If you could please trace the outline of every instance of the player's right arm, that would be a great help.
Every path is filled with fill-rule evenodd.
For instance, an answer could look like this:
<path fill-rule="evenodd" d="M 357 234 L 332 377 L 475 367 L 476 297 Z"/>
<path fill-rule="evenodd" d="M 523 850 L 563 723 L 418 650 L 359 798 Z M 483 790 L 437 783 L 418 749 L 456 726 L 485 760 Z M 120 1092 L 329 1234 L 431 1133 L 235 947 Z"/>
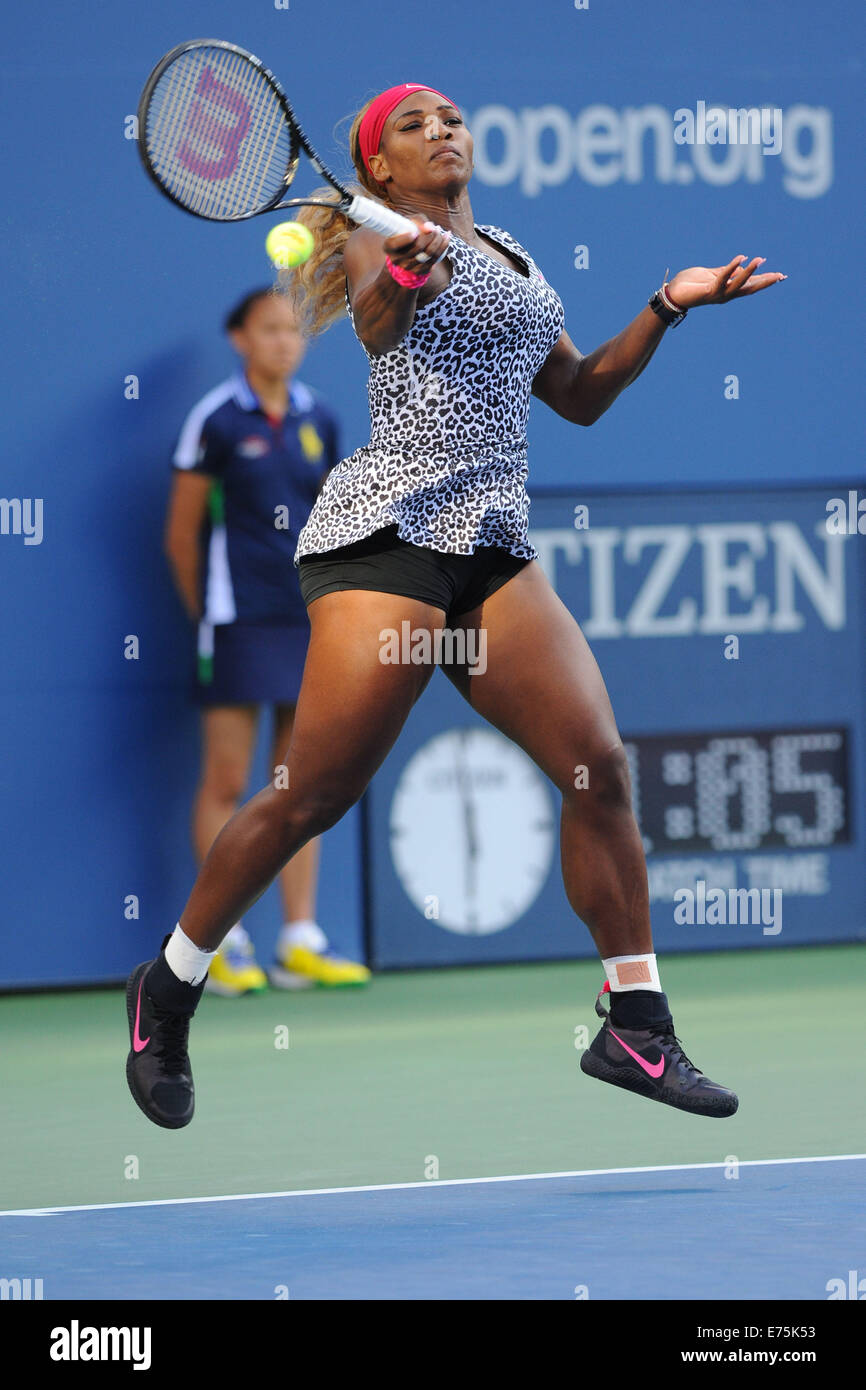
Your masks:
<path fill-rule="evenodd" d="M 212 478 L 203 472 L 174 471 L 164 530 L 164 549 L 175 586 L 189 617 L 196 622 L 201 616 L 201 537 L 206 515 Z"/>
<path fill-rule="evenodd" d="M 408 233 L 399 233 L 385 239 L 368 228 L 358 227 L 350 235 L 342 251 L 356 331 L 367 350 L 374 355 L 386 353 L 396 347 L 411 327 L 420 294 L 422 303 L 447 285 L 448 272 L 441 263 L 432 270 L 430 278 L 421 291 L 401 286 L 393 278 L 385 264 L 388 256 L 395 265 L 416 273 L 423 272 L 425 263 L 418 264 L 416 257 L 420 250 L 434 262 L 449 245 L 449 237 L 424 218 L 413 218 L 420 229 L 415 237 Z"/>

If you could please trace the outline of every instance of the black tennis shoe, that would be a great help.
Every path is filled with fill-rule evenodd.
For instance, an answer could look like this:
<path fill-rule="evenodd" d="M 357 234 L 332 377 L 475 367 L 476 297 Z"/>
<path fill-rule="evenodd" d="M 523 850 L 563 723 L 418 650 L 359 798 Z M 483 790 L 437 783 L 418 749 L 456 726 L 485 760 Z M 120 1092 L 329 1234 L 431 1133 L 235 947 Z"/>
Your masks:
<path fill-rule="evenodd" d="M 157 1125 L 173 1129 L 186 1126 L 193 1118 L 195 1098 L 191 1067 L 187 1049 L 190 1020 L 203 991 L 204 981 L 195 986 L 179 981 L 165 961 L 164 948 L 170 938 L 166 937 L 158 958 L 137 966 L 127 981 L 126 1000 L 131 1046 L 126 1065 L 127 1081 L 134 1100 L 146 1116 Z"/>
<path fill-rule="evenodd" d="M 581 1056 L 580 1067 L 586 1074 L 646 1097 L 695 1114 L 721 1118 L 733 1115 L 738 1110 L 738 1097 L 730 1090 L 710 1080 L 688 1059 L 675 1033 L 671 1016 L 642 1030 L 611 1025 L 610 1013 L 601 1005 L 601 996 L 610 989 L 606 982 L 595 1003 L 596 1013 L 604 1019 L 603 1027 Z"/>

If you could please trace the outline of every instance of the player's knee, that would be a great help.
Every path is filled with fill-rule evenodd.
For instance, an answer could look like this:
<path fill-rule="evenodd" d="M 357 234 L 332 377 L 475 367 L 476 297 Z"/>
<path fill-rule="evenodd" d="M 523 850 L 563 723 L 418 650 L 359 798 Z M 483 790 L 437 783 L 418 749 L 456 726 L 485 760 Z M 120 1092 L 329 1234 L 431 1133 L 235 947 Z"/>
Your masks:
<path fill-rule="evenodd" d="M 586 760 L 575 768 L 573 780 L 567 791 L 569 803 L 578 811 L 597 816 L 600 812 L 614 813 L 631 812 L 631 788 L 628 762 L 622 743 L 587 754 Z"/>
<path fill-rule="evenodd" d="M 352 797 L 343 787 L 323 787 L 305 790 L 287 788 L 276 792 L 275 801 L 275 812 L 286 838 L 291 842 L 308 840 L 322 834 L 337 823 L 357 798 Z"/>

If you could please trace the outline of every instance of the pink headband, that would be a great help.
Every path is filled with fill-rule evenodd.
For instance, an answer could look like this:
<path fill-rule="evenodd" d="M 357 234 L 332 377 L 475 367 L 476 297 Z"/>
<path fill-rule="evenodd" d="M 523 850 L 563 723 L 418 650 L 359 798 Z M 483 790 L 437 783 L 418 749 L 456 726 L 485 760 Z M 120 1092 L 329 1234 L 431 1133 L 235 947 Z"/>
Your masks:
<path fill-rule="evenodd" d="M 359 131 L 359 144 L 363 160 L 368 169 L 370 157 L 378 151 L 385 122 L 388 116 L 393 110 L 406 96 L 415 91 L 432 91 L 450 105 L 455 105 L 443 94 L 423 84 L 415 83 L 403 83 L 385 90 L 374 99 L 362 119 Z"/>

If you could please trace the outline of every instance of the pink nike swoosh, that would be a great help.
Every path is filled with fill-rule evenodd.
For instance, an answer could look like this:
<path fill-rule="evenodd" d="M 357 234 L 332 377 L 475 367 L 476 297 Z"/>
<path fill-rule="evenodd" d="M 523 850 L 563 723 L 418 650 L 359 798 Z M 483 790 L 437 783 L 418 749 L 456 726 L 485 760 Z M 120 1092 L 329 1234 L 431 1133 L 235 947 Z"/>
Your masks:
<path fill-rule="evenodd" d="M 664 1069 L 665 1061 L 664 1055 L 656 1064 L 650 1064 L 644 1059 L 627 1044 L 610 1028 L 609 1030 L 612 1035 L 620 1044 L 638 1063 L 645 1072 L 651 1077 L 655 1079 L 661 1076 Z"/>
<path fill-rule="evenodd" d="M 138 996 L 133 1038 L 133 1048 L 135 1052 L 140 1052 L 146 1047 L 150 1040 L 150 1036 L 146 1039 L 142 1040 L 139 1033 L 140 1009 L 140 1001 L 141 991 L 143 984 L 143 976 L 140 982 Z"/>

